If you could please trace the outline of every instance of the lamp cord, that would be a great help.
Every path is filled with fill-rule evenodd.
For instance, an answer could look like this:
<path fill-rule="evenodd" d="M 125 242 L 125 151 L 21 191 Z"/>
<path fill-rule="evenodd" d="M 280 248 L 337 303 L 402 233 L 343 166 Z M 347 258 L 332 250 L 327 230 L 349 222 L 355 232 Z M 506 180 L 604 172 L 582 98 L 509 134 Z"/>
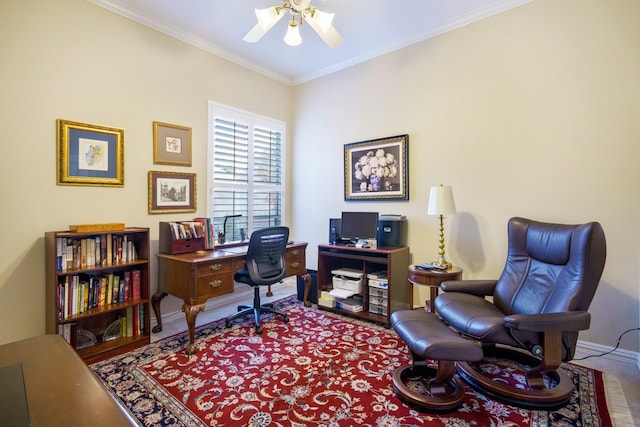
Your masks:
<path fill-rule="evenodd" d="M 615 351 L 619 346 L 621 342 L 622 337 L 628 332 L 640 330 L 640 327 L 636 327 L 627 330 L 622 333 L 621 334 L 618 338 L 617 344 L 616 344 L 614 348 L 606 352 L 599 354 L 588 355 L 584 357 L 580 358 L 576 358 L 572 360 L 578 361 L 583 360 L 594 357 L 601 357 L 611 353 Z"/>

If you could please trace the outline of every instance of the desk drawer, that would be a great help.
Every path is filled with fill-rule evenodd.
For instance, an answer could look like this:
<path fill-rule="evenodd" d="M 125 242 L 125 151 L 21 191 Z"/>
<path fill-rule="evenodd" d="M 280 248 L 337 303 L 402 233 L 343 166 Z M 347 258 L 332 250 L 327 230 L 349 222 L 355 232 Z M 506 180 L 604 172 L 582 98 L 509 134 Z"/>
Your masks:
<path fill-rule="evenodd" d="M 287 276 L 296 275 L 302 275 L 306 274 L 306 267 L 305 250 L 297 248 L 286 249 L 285 256 L 285 263 L 287 271 Z"/>
<path fill-rule="evenodd" d="M 233 261 L 213 261 L 211 262 L 203 263 L 197 265 L 197 277 L 208 275 L 222 273 L 227 273 L 233 271 Z"/>
<path fill-rule="evenodd" d="M 196 286 L 196 298 L 199 299 L 206 298 L 206 299 L 231 293 L 234 291 L 234 285 L 233 274 L 227 273 L 222 273 L 218 274 L 211 274 L 199 276 L 197 277 Z"/>

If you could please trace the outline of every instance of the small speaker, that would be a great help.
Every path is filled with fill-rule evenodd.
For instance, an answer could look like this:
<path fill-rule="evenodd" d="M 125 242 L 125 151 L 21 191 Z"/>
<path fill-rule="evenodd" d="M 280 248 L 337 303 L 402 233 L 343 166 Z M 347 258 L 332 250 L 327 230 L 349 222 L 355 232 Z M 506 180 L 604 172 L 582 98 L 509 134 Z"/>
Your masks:
<path fill-rule="evenodd" d="M 341 218 L 330 218 L 329 229 L 329 243 L 333 244 L 337 243 L 340 239 L 341 227 Z"/>

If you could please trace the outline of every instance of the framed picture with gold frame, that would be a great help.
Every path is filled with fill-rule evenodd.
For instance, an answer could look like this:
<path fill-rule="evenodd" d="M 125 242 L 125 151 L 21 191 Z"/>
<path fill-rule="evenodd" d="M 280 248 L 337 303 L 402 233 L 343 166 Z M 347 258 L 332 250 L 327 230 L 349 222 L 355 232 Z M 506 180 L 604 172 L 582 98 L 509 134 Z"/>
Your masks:
<path fill-rule="evenodd" d="M 57 119 L 57 185 L 64 185 L 103 186 L 124 187 L 124 129 L 59 119 Z"/>
<path fill-rule="evenodd" d="M 191 149 L 191 128 L 182 126 L 153 121 L 153 140 L 154 164 L 159 164 L 183 166 L 192 166 Z"/>
<path fill-rule="evenodd" d="M 197 207 L 196 198 L 196 174 L 192 173 L 149 171 L 148 176 L 148 213 L 168 213 L 195 212 Z"/>

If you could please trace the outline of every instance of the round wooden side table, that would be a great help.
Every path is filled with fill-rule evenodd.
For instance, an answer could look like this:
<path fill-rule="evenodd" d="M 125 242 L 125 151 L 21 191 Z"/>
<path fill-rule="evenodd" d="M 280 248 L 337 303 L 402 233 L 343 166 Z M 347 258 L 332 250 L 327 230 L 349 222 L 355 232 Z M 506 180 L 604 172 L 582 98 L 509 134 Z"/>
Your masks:
<path fill-rule="evenodd" d="M 431 311 L 435 313 L 436 312 L 434 304 L 435 298 L 437 297 L 439 288 L 441 282 L 449 280 L 461 280 L 463 270 L 459 267 L 454 266 L 448 270 L 424 270 L 416 268 L 415 265 L 410 265 L 408 273 L 409 293 L 409 308 L 413 310 L 413 289 L 414 285 L 422 285 L 430 287 L 430 301 Z"/>

